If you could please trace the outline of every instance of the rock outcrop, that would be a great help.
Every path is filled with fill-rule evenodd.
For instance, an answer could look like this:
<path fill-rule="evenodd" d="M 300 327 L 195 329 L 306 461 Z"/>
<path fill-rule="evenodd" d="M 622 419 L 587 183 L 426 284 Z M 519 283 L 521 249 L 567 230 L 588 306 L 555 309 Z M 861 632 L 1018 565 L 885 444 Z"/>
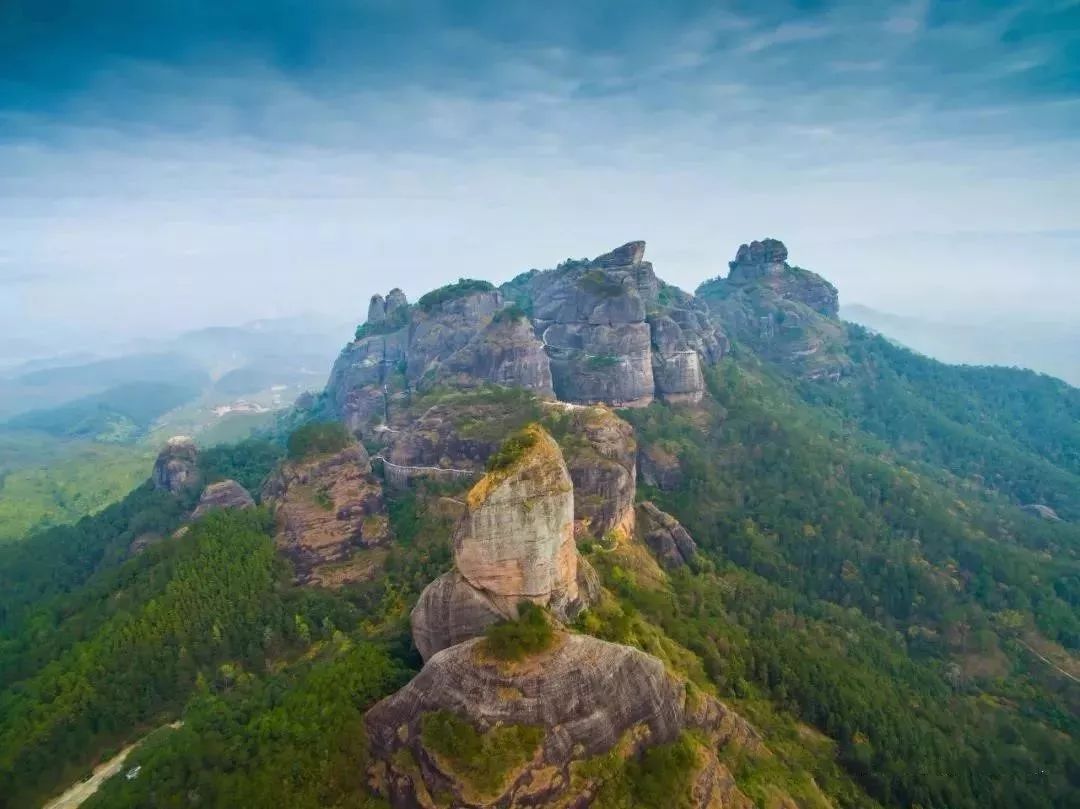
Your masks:
<path fill-rule="evenodd" d="M 695 293 L 736 339 L 748 345 L 765 358 L 783 365 L 808 379 L 838 379 L 847 373 L 852 363 L 846 354 L 846 331 L 838 319 L 838 297 L 836 288 L 818 275 L 787 263 L 788 249 L 774 238 L 741 245 L 734 261 L 729 263 L 729 276 L 704 282 Z"/>
<path fill-rule="evenodd" d="M 549 608 L 560 620 L 570 620 L 586 605 L 579 584 L 579 555 L 574 539 L 574 503 L 571 479 L 558 444 L 541 428 L 533 424 L 507 443 L 518 453 L 484 476 L 467 494 L 465 514 L 454 532 L 454 568 L 424 590 L 411 616 L 414 638 L 423 659 L 468 637 L 475 637 L 496 620 L 517 617 L 517 604 L 525 599 Z"/>
<path fill-rule="evenodd" d="M 451 794 L 451 805 L 465 807 L 587 805 L 594 784 L 573 778 L 573 764 L 604 753 L 626 740 L 628 756 L 649 745 L 673 741 L 686 725 L 684 685 L 666 672 L 661 661 L 640 651 L 585 636 L 562 634 L 554 648 L 514 669 L 484 660 L 477 639 L 448 648 L 430 659 L 416 678 L 397 693 L 374 706 L 365 717 L 378 780 L 395 808 L 426 806 L 432 794 Z M 481 793 L 436 751 L 425 745 L 424 719 L 442 710 L 464 719 L 483 734 L 497 727 L 526 726 L 543 730 L 534 750 L 520 766 L 505 774 L 502 785 Z"/>
<path fill-rule="evenodd" d="M 328 583 L 324 574 L 328 567 L 348 561 L 359 548 L 369 548 L 383 544 L 390 539 L 389 524 L 380 482 L 371 474 L 370 460 L 362 445 L 355 444 L 339 452 L 302 461 L 286 463 L 267 483 L 263 491 L 263 501 L 271 503 L 278 525 L 276 547 L 294 563 L 298 582 L 312 584 Z"/>
<path fill-rule="evenodd" d="M 548 399 L 554 396 L 550 360 L 526 316 L 508 308 L 497 313 L 490 322 L 472 339 L 440 364 L 433 377 L 433 382 L 458 387 L 473 387 L 484 384 L 522 387 Z"/>
<path fill-rule="evenodd" d="M 247 490 L 234 480 L 228 479 L 223 481 L 210 484 L 205 488 L 191 517 L 192 521 L 198 519 L 210 511 L 224 509 L 246 509 L 255 507 L 255 501 Z"/>
<path fill-rule="evenodd" d="M 639 514 L 639 527 L 646 544 L 666 569 L 673 569 L 686 565 L 697 553 L 697 543 L 676 518 L 660 509 L 650 501 L 644 501 L 638 506 Z"/>
<path fill-rule="evenodd" d="M 1060 522 L 1061 518 L 1051 507 L 1041 504 L 1028 504 L 1021 506 L 1021 509 L 1028 513 L 1048 521 L 1055 522 Z"/>
<path fill-rule="evenodd" d="M 682 468 L 677 454 L 677 447 L 668 448 L 663 442 L 642 445 L 638 457 L 638 467 L 640 471 L 642 481 L 645 485 L 655 487 L 665 491 L 673 491 L 681 485 L 683 478 Z"/>
<path fill-rule="evenodd" d="M 609 409 L 602 406 L 583 407 L 552 404 L 553 418 L 566 423 L 565 429 L 570 437 L 564 454 L 574 488 L 574 507 L 577 535 L 601 539 L 613 532 L 628 536 L 634 530 L 634 503 L 636 488 L 636 464 L 637 446 L 632 426 Z"/>
<path fill-rule="evenodd" d="M 152 482 L 156 488 L 173 493 L 177 493 L 184 489 L 197 485 L 199 476 L 197 464 L 198 451 L 194 441 L 186 436 L 175 436 L 169 439 L 156 458 L 152 473 Z"/>

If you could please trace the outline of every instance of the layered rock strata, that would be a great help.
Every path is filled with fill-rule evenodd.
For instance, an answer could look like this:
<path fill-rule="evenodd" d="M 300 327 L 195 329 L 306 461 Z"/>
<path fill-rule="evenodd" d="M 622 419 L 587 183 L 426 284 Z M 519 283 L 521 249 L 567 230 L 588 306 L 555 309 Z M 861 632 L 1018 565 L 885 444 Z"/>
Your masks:
<path fill-rule="evenodd" d="M 355 444 L 339 452 L 302 461 L 285 463 L 263 488 L 263 500 L 270 503 L 277 521 L 276 545 L 294 564 L 298 582 L 322 584 L 321 570 L 327 566 L 347 561 L 357 549 L 378 546 L 390 540 L 389 525 L 381 485 L 372 474 L 370 459 L 361 445 Z"/>
<path fill-rule="evenodd" d="M 588 593 L 583 593 L 582 578 L 587 580 L 574 539 L 574 505 L 572 481 L 558 445 L 542 428 L 534 425 L 515 438 L 526 446 L 506 467 L 487 473 L 468 493 L 465 512 L 454 534 L 454 568 L 426 588 L 411 615 L 414 639 L 423 659 L 466 638 L 479 636 L 488 625 L 502 619 L 517 617 L 517 604 L 525 599 L 549 608 L 561 620 L 571 620 L 587 603 Z"/>

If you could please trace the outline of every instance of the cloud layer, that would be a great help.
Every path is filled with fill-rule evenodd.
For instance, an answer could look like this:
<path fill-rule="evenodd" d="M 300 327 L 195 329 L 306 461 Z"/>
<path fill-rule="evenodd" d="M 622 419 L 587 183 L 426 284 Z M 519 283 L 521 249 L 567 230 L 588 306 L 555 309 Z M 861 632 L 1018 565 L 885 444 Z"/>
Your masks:
<path fill-rule="evenodd" d="M 398 283 L 413 295 L 465 274 L 504 279 L 527 267 L 600 252 L 630 238 L 646 238 L 660 273 L 686 288 L 721 272 L 739 242 L 771 234 L 788 242 L 794 260 L 832 278 L 846 298 L 893 310 L 1067 317 L 1080 293 L 1076 261 L 1080 224 L 1080 5 L 1071 2 L 866 4 L 676 3 L 546 4 L 542 14 L 534 3 L 265 2 L 258 3 L 152 2 L 44 3 L 17 0 L 0 11 L 0 314 L 20 333 L 94 339 L 310 310 L 359 317 L 370 293 Z"/>

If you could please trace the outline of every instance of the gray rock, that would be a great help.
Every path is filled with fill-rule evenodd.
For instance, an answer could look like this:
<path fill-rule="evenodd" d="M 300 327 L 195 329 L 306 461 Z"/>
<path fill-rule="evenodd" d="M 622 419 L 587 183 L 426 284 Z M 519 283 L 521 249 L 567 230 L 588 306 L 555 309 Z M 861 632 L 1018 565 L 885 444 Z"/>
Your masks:
<path fill-rule="evenodd" d="M 169 439 L 156 458 L 152 473 L 152 481 L 155 488 L 175 493 L 197 484 L 199 476 L 197 467 L 198 451 L 193 439 L 185 436 L 175 436 Z"/>
<path fill-rule="evenodd" d="M 412 634 L 415 644 L 423 659 L 427 660 L 441 650 L 482 635 L 488 626 L 506 618 L 496 605 L 481 591 L 469 584 L 457 570 L 451 570 L 441 576 L 425 588 L 410 615 Z"/>
<path fill-rule="evenodd" d="M 212 510 L 225 509 L 246 509 L 255 507 L 255 501 L 247 490 L 234 480 L 229 479 L 211 484 L 205 488 L 190 519 L 196 520 Z"/>
<path fill-rule="evenodd" d="M 448 384 L 458 387 L 473 387 L 484 384 L 493 384 L 510 387 L 519 387 L 533 391 L 543 397 L 554 397 L 550 361 L 528 320 L 503 316 L 492 321 L 462 347 L 443 361 L 432 376 L 435 384 Z"/>
<path fill-rule="evenodd" d="M 387 296 L 385 306 L 385 312 L 388 317 L 393 316 L 398 310 L 408 306 L 408 302 L 406 296 L 400 288 L 395 287 L 391 289 Z"/>
<path fill-rule="evenodd" d="M 370 299 L 366 323 L 376 325 L 385 321 L 387 315 L 386 306 L 386 302 L 382 295 L 375 294 Z"/>
<path fill-rule="evenodd" d="M 639 506 L 639 526 L 646 543 L 666 569 L 672 569 L 683 566 L 689 562 L 697 553 L 697 544 L 679 521 L 669 514 L 661 510 L 650 501 L 644 501 Z"/>
<path fill-rule="evenodd" d="M 1024 511 L 1048 521 L 1060 523 L 1061 519 L 1053 509 L 1048 506 L 1041 504 L 1029 504 L 1021 506 Z"/>

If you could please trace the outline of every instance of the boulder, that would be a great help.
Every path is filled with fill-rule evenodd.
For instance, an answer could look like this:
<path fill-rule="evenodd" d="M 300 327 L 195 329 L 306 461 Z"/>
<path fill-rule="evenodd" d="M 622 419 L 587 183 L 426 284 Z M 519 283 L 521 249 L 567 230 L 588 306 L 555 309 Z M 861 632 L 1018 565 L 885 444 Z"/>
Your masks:
<path fill-rule="evenodd" d="M 182 490 L 196 485 L 199 477 L 197 465 L 198 451 L 195 442 L 188 436 L 175 436 L 169 439 L 156 458 L 152 473 L 152 481 L 155 488 L 177 494 Z"/>
<path fill-rule="evenodd" d="M 639 506 L 639 527 L 647 545 L 665 568 L 670 569 L 681 567 L 688 563 L 697 553 L 697 546 L 691 535 L 673 516 L 661 510 L 652 501 L 644 501 Z"/>
<path fill-rule="evenodd" d="M 229 479 L 208 485 L 204 490 L 190 519 L 196 520 L 212 510 L 225 509 L 246 509 L 255 507 L 255 501 L 247 490 L 234 480 Z"/>
<path fill-rule="evenodd" d="M 376 293 L 370 299 L 366 323 L 372 325 L 380 324 L 386 320 L 387 313 L 386 308 L 386 302 L 382 295 Z"/>

